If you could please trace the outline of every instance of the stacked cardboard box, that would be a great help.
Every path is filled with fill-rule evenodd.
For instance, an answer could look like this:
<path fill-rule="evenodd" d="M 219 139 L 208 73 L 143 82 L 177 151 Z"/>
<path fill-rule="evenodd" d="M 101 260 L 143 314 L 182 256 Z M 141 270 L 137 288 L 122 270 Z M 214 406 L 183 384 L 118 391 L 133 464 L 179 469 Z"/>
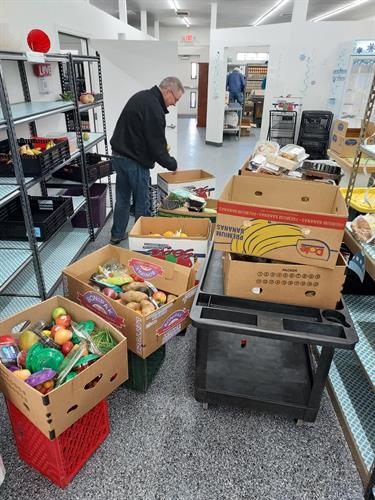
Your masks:
<path fill-rule="evenodd" d="M 108 245 L 81 259 L 64 269 L 63 274 L 64 295 L 75 301 L 104 318 L 113 325 L 127 338 L 128 348 L 138 356 L 145 359 L 161 347 L 169 340 L 187 327 L 190 323 L 189 314 L 195 292 L 196 267 L 189 267 L 114 246 Z M 119 300 L 115 300 L 105 295 L 94 287 L 90 281 L 91 275 L 98 273 L 98 266 L 102 266 L 111 261 L 119 262 L 128 268 L 137 279 L 149 281 L 158 289 L 168 294 L 172 294 L 177 297 L 173 302 L 167 303 L 156 310 L 145 316 L 127 306 Z"/>
<path fill-rule="evenodd" d="M 346 205 L 338 187 L 327 184 L 262 176 L 234 176 L 226 186 L 218 202 L 218 210 L 214 249 L 225 252 L 224 290 L 226 294 L 239 297 L 315 307 L 335 308 L 341 296 L 341 290 L 345 277 L 345 263 L 339 252 L 348 215 Z"/>
<path fill-rule="evenodd" d="M 330 150 L 334 151 L 339 156 L 345 158 L 354 158 L 358 147 L 361 129 L 359 128 L 350 128 L 348 122 L 344 120 L 335 120 L 333 126 L 332 136 L 330 144 Z M 375 123 L 370 122 L 367 127 L 366 136 L 369 144 L 374 144 L 374 137 L 370 137 L 375 133 Z"/>
<path fill-rule="evenodd" d="M 203 266 L 208 250 L 208 246 L 211 235 L 211 229 L 212 225 L 209 219 L 199 218 L 177 218 L 151 217 L 141 217 L 135 224 L 129 234 L 129 249 L 135 251 L 160 258 L 164 258 L 172 262 L 192 267 L 197 261 L 199 265 L 197 273 L 197 280 L 201 275 Z"/>

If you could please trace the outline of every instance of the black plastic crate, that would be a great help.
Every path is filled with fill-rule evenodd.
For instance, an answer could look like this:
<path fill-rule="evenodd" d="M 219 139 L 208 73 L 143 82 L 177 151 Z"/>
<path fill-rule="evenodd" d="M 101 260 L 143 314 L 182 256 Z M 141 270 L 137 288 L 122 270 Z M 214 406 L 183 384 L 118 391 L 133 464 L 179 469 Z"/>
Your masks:
<path fill-rule="evenodd" d="M 327 159 L 328 141 L 319 140 L 315 139 L 304 139 L 306 138 L 298 140 L 298 145 L 304 148 L 307 154 L 309 154 L 309 160 L 320 160 Z"/>
<path fill-rule="evenodd" d="M 190 314 L 193 324 L 197 329 L 196 367 L 195 374 L 195 398 L 203 403 L 229 404 L 289 415 L 294 418 L 313 422 L 316 418 L 335 348 L 353 349 L 358 340 L 349 312 L 342 300 L 336 310 L 329 310 L 237 298 L 223 295 L 223 252 L 214 251 L 211 247 Z M 312 358 L 312 348 L 316 345 L 323 346 L 316 369 Z"/>
<path fill-rule="evenodd" d="M 86 153 L 86 161 L 88 178 L 88 182 L 94 182 L 99 179 L 105 177 L 112 175 L 113 171 L 112 161 L 109 159 L 102 160 L 102 155 L 95 153 Z M 65 166 L 54 173 L 52 177 L 70 180 L 78 182 L 82 182 L 81 165 L 76 163 Z"/>
<path fill-rule="evenodd" d="M 333 118 L 333 113 L 329 111 L 302 111 L 301 121 L 299 135 L 300 137 L 309 138 L 328 138 L 329 136 Z"/>
<path fill-rule="evenodd" d="M 125 382 L 125 386 L 139 392 L 146 393 L 148 389 L 155 377 L 165 358 L 166 352 L 166 346 L 164 345 L 144 360 L 131 351 L 128 351 L 128 357 L 129 379 Z"/>
<path fill-rule="evenodd" d="M 31 139 L 18 139 L 18 144 L 20 147 L 26 144 L 30 145 L 31 148 L 36 147 L 47 145 L 49 141 L 54 140 L 55 146 L 43 151 L 37 155 L 21 155 L 22 164 L 24 175 L 33 177 L 46 175 L 49 171 L 65 161 L 70 157 L 69 143 L 67 139 L 54 139 L 35 138 Z M 0 142 L 0 176 L 7 177 L 11 177 L 15 176 L 14 169 L 9 149 L 9 142 L 7 139 Z"/>
<path fill-rule="evenodd" d="M 58 197 L 49 197 L 29 196 L 29 200 L 32 214 L 35 236 L 38 241 L 46 241 L 65 223 L 66 219 L 72 215 L 74 211 L 72 198 Z M 26 240 L 27 238 L 24 216 L 22 211 L 20 198 L 18 197 L 0 208 L 0 240 Z"/>

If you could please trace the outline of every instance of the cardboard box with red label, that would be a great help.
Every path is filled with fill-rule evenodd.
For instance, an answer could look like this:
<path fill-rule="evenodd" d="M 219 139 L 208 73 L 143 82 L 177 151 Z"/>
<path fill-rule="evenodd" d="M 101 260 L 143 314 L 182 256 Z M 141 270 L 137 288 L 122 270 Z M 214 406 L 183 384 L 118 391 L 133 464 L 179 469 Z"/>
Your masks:
<path fill-rule="evenodd" d="M 58 307 L 63 307 L 75 322 L 93 320 L 98 329 L 106 329 L 117 342 L 115 347 L 73 378 L 44 395 L 13 374 L 10 370 L 0 363 L 0 391 L 49 439 L 53 439 L 61 434 L 128 379 L 127 340 L 114 326 L 104 320 L 99 316 L 79 305 L 63 297 L 56 296 L 25 310 L 0 322 L 0 335 L 8 335 L 14 331 L 19 331 L 19 327 L 29 321 L 33 324 L 41 320 L 50 323 L 53 310 Z"/>
<path fill-rule="evenodd" d="M 197 192 L 199 196 L 202 194 L 199 190 L 205 190 L 206 195 L 210 197 L 215 197 L 216 178 L 211 174 L 203 170 L 197 169 L 195 170 L 179 170 L 174 173 L 171 172 L 159 173 L 157 179 L 157 183 L 160 194 L 163 199 L 166 196 L 177 189 L 198 190 Z"/>
<path fill-rule="evenodd" d="M 187 327 L 190 323 L 189 313 L 196 290 L 195 284 L 196 272 L 196 267 L 191 268 L 144 255 L 112 245 L 108 245 L 79 260 L 63 270 L 63 276 L 64 294 L 68 297 L 100 315 L 117 328 L 126 336 L 129 349 L 142 358 L 146 358 L 169 340 Z M 102 266 L 109 262 L 119 262 L 128 268 L 131 274 L 141 280 L 149 281 L 159 290 L 177 297 L 173 302 L 165 304 L 158 309 L 145 316 L 138 312 L 129 308 L 119 300 L 115 300 L 96 290 L 90 283 L 90 277 L 98 272 L 98 266 Z"/>
<path fill-rule="evenodd" d="M 342 120 L 335 120 L 333 126 L 332 136 L 330 144 L 330 149 L 343 158 L 352 158 L 355 156 L 359 143 L 361 128 L 349 128 L 349 122 Z M 367 128 L 366 135 L 369 144 L 374 144 L 374 137 L 369 138 L 375 131 L 375 123 L 370 122 Z"/>
<path fill-rule="evenodd" d="M 265 262 L 255 262 L 247 259 L 253 259 L 237 254 L 225 253 L 224 264 L 224 293 L 230 296 L 263 301 L 328 309 L 334 309 L 341 298 L 341 291 L 345 280 L 346 262 L 340 253 L 336 267 L 332 269 L 326 269 L 312 265 L 294 264 L 273 261 L 269 263 Z"/>
<path fill-rule="evenodd" d="M 312 182 L 269 177 L 234 176 L 226 186 L 218 202 L 218 210 L 214 248 L 218 250 L 289 262 L 305 264 L 334 269 L 336 265 L 348 215 L 344 199 L 337 186 Z"/>
<path fill-rule="evenodd" d="M 179 218 L 149 217 L 141 217 L 137 221 L 129 233 L 129 249 L 141 253 L 189 267 L 193 267 L 195 262 L 198 262 L 199 266 L 197 274 L 197 280 L 201 277 L 204 262 L 207 254 L 212 225 L 209 219 Z"/>

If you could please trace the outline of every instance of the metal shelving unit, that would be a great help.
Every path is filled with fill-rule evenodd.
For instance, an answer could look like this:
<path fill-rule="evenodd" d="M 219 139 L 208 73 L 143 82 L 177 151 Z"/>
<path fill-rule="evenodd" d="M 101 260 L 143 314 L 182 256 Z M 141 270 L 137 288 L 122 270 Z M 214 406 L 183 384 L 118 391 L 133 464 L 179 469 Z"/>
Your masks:
<path fill-rule="evenodd" d="M 356 295 L 346 295 L 345 299 L 353 321 L 359 340 L 354 352 L 338 352 L 334 357 L 332 367 L 329 374 L 329 383 L 328 388 L 337 414 L 363 482 L 364 488 L 364 499 L 369 500 L 374 498 L 375 478 L 374 470 L 375 466 L 375 327 L 374 296 Z M 351 173 L 345 201 L 349 207 L 358 172 L 363 172 L 363 157 L 375 159 L 375 146 L 364 144 L 365 134 L 375 103 L 375 74 L 374 76 L 362 126 L 358 148 L 352 166 L 348 159 L 335 159 L 339 165 L 350 169 Z M 344 241 L 353 254 L 361 251 L 365 258 L 366 271 L 375 281 L 375 247 L 370 244 L 364 244 L 357 242 L 348 227 L 345 233 Z M 374 176 L 373 172 L 368 169 L 368 174 Z"/>
<path fill-rule="evenodd" d="M 224 112 L 224 114 L 228 112 L 234 112 L 237 114 L 238 118 L 238 122 L 237 126 L 233 127 L 231 126 L 225 127 L 225 118 L 224 120 L 224 124 L 223 133 L 233 133 L 238 136 L 237 137 L 239 140 L 241 127 L 242 113 L 242 107 L 240 104 L 236 103 L 230 103 L 225 107 Z"/>
<path fill-rule="evenodd" d="M 26 70 L 27 59 L 25 54 L 9 52 L 0 52 L 0 130 L 7 132 L 16 177 L 0 177 L 0 207 L 16 197 L 20 197 L 28 237 L 28 241 L 0 241 L 0 257 L 2 264 L 0 272 L 0 319 L 4 318 L 51 296 L 59 283 L 62 269 L 73 261 L 80 253 L 90 240 L 94 239 L 98 233 L 91 222 L 89 195 L 89 187 L 85 154 L 104 141 L 106 153 L 108 153 L 104 108 L 104 102 L 102 98 L 89 105 L 78 104 L 78 92 L 76 83 L 75 65 L 83 60 L 96 63 L 98 67 L 100 93 L 103 97 L 103 90 L 99 55 L 86 57 L 67 55 L 46 55 L 45 62 L 58 63 L 60 76 L 64 67 L 74 98 L 74 102 L 60 101 L 31 101 Z M 28 123 L 31 135 L 37 135 L 36 121 L 41 118 L 67 112 L 73 113 L 78 148 L 66 161 L 62 162 L 44 176 L 24 178 L 21 160 L 18 150 L 16 125 Z M 48 195 L 48 189 L 57 187 L 54 178 L 49 179 L 54 172 L 73 161 L 80 161 L 83 183 L 78 183 L 60 180 L 60 188 L 74 185 L 82 187 L 83 196 L 73 197 L 74 215 L 84 207 L 87 215 L 87 228 L 83 229 L 73 228 L 69 219 L 47 242 L 37 242 L 34 235 L 32 215 L 28 197 L 28 189 L 38 184 L 43 195 Z M 2 66 L 4 60 L 17 62 L 25 102 L 13 104 L 9 102 Z M 91 131 L 89 140 L 83 142 L 80 112 L 98 108 L 102 110 L 102 131 Z M 110 205 L 107 211 L 107 218 L 111 215 L 113 206 L 111 188 L 109 181 Z"/>

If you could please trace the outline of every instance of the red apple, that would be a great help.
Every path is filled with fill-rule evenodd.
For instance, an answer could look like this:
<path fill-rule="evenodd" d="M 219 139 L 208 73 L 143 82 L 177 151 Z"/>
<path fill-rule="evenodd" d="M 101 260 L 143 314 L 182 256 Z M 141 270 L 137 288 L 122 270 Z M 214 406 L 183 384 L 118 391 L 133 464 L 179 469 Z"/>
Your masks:
<path fill-rule="evenodd" d="M 72 320 L 71 316 L 67 314 L 63 315 L 62 315 L 56 318 L 55 323 L 56 325 L 60 326 L 65 329 L 69 328 L 71 324 L 71 320 Z"/>
<path fill-rule="evenodd" d="M 61 330 L 59 329 L 63 329 L 64 328 L 60 325 L 53 325 L 51 329 L 51 337 L 54 339 L 56 331 Z"/>
<path fill-rule="evenodd" d="M 167 298 L 165 293 L 161 291 L 156 291 L 152 296 L 152 298 L 158 302 L 158 303 L 163 304 L 167 301 Z"/>
<path fill-rule="evenodd" d="M 65 356 L 71 351 L 74 345 L 71 341 L 67 341 L 62 344 L 61 349 L 62 354 Z"/>

